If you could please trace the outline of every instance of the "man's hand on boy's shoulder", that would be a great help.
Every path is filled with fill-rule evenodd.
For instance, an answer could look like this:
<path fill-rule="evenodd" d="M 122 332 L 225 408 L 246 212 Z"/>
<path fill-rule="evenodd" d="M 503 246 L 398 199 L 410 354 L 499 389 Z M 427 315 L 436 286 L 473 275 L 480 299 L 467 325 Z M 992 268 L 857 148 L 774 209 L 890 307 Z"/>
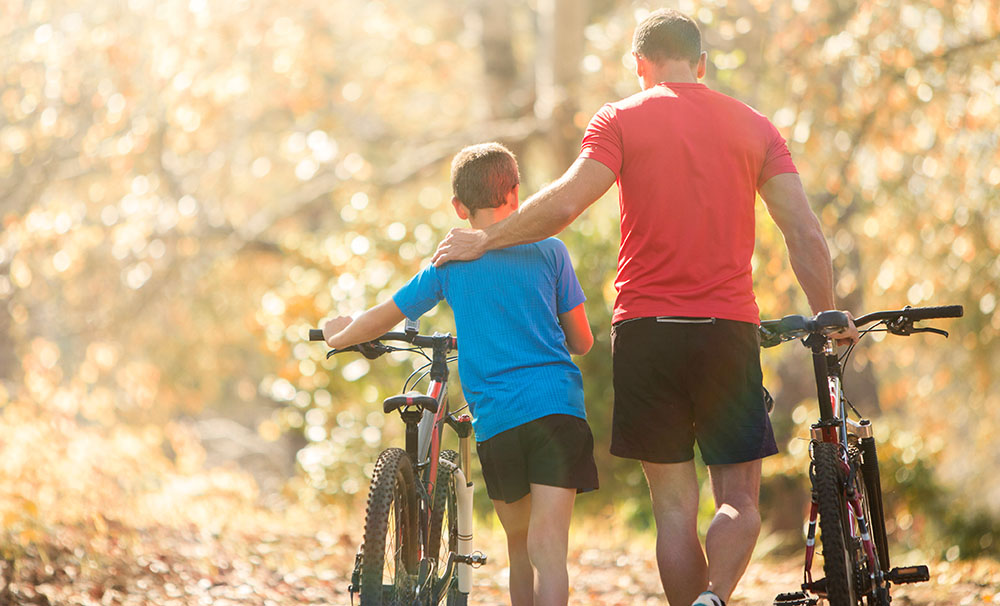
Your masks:
<path fill-rule="evenodd" d="M 487 252 L 486 244 L 487 236 L 486 232 L 478 229 L 458 228 L 453 228 L 437 248 L 432 260 L 434 266 L 439 267 L 450 261 L 465 261 L 477 259 Z"/>

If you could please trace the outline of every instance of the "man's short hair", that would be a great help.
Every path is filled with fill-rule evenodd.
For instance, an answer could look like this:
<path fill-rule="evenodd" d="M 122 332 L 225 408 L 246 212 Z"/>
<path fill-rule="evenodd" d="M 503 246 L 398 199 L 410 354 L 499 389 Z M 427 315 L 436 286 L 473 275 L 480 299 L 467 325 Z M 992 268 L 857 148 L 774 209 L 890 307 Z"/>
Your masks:
<path fill-rule="evenodd" d="M 463 149 L 452 159 L 451 176 L 453 195 L 472 212 L 482 208 L 494 208 L 502 206 L 506 201 L 506 196 L 519 182 L 518 164 L 513 153 L 499 143 L 493 142 L 470 146 Z"/>
<path fill-rule="evenodd" d="M 637 26 L 633 39 L 633 51 L 648 60 L 658 63 L 668 59 L 683 59 L 693 64 L 699 61 L 701 53 L 701 34 L 698 25 L 689 17 L 673 9 L 660 9 L 652 13 Z"/>

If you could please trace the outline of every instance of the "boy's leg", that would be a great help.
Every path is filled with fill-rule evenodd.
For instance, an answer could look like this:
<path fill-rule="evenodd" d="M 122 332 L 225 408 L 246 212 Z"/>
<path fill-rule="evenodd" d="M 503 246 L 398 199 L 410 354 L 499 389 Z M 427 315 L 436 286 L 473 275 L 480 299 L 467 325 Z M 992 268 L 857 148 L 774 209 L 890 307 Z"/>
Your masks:
<path fill-rule="evenodd" d="M 534 606 L 567 606 L 569 588 L 567 566 L 568 540 L 571 515 L 576 494 L 576 489 L 557 487 L 531 483 L 531 510 L 527 541 L 530 560 L 536 574 L 535 579 Z"/>
<path fill-rule="evenodd" d="M 528 550 L 528 538 L 532 504 L 532 497 L 530 493 L 512 504 L 501 500 L 493 500 L 494 507 L 506 534 L 510 573 L 509 588 L 512 606 L 533 606 L 534 576 Z"/>
<path fill-rule="evenodd" d="M 652 509 L 657 529 L 656 552 L 660 577 L 668 602 L 672 606 L 689 606 L 706 587 L 708 582 L 708 569 L 697 531 L 697 521 L 699 486 L 693 460 L 681 463 L 660 464 L 643 461 L 642 465 L 649 485 L 652 503 Z"/>
<path fill-rule="evenodd" d="M 761 460 L 757 460 L 744 463 L 708 466 L 716 505 L 716 513 L 707 533 L 706 548 L 708 559 L 708 588 L 724 600 L 728 600 L 747 567 L 760 531 L 761 521 L 758 503 L 761 472 Z"/>

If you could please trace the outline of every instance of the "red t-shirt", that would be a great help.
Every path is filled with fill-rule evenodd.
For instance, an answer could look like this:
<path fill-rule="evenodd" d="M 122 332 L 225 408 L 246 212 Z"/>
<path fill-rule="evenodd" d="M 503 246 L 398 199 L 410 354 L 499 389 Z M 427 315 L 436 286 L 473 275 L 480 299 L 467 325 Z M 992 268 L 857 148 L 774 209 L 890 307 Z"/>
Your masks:
<path fill-rule="evenodd" d="M 759 324 L 759 313 L 752 290 L 751 261 L 755 241 L 754 212 L 757 189 L 774 175 L 797 172 L 784 139 L 768 119 L 745 104 L 698 83 L 664 83 L 601 108 L 592 119 L 583 138 L 581 157 L 599 161 L 615 172 L 620 193 L 621 243 L 615 286 L 618 292 L 612 321 L 637 317 L 668 316 L 715 317 Z"/>

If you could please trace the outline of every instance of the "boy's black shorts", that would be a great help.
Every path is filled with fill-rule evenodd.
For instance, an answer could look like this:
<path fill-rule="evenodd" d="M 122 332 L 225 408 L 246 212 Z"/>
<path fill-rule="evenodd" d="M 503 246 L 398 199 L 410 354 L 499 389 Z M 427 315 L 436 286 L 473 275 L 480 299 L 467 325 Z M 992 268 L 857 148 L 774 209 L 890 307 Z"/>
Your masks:
<path fill-rule="evenodd" d="M 566 488 L 574 488 L 580 493 L 598 489 L 597 469 L 593 454 L 594 440 L 586 420 L 571 415 L 552 414 L 504 431 L 476 445 L 490 499 L 514 503 L 529 494 L 531 483 Z"/>
<path fill-rule="evenodd" d="M 656 463 L 677 463 L 693 459 L 696 440 L 706 465 L 729 464 L 757 460 L 778 452 L 765 403 L 760 363 L 758 329 L 754 324 L 713 318 L 639 318 L 616 323 L 612 329 L 614 401 L 611 454 Z"/>

